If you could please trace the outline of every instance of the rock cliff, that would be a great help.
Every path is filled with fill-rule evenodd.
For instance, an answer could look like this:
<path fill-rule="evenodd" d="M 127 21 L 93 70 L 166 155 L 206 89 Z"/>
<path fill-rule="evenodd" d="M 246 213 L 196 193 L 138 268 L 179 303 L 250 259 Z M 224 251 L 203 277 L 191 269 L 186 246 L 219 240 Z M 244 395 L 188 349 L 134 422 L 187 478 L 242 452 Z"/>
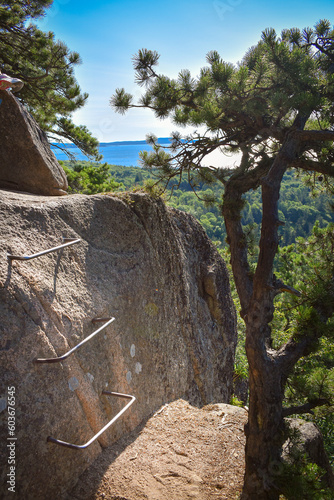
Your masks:
<path fill-rule="evenodd" d="M 15 407 L 14 458 L 15 491 L 20 499 L 59 498 L 74 485 L 80 475 L 105 447 L 133 429 L 161 405 L 181 397 L 196 405 L 228 401 L 231 395 L 233 363 L 236 340 L 236 322 L 225 265 L 199 225 L 191 216 L 165 207 L 163 202 L 142 194 L 128 194 L 121 198 L 106 195 L 88 196 L 78 195 L 56 198 L 1 191 L 0 196 L 0 219 L 1 257 L 0 261 L 1 325 L 0 351 L 1 491 L 9 497 L 10 450 L 6 445 L 9 435 L 8 418 Z M 85 443 L 105 425 L 125 403 L 101 394 L 104 389 L 136 396 L 136 401 L 120 419 L 85 450 L 68 449 L 47 441 L 48 436 L 77 444 Z M 91 324 L 95 317 L 116 317 L 114 322 L 59 364 L 35 364 L 34 359 L 61 356 L 101 326 Z M 81 238 L 79 243 L 30 261 L 7 260 L 7 254 L 28 255 L 61 244 L 61 238 Z"/>
<path fill-rule="evenodd" d="M 66 175 L 51 149 L 45 133 L 40 129 L 37 123 L 27 110 L 10 91 L 0 91 L 0 187 L 33 193 L 56 196 L 65 195 L 68 186 Z"/>

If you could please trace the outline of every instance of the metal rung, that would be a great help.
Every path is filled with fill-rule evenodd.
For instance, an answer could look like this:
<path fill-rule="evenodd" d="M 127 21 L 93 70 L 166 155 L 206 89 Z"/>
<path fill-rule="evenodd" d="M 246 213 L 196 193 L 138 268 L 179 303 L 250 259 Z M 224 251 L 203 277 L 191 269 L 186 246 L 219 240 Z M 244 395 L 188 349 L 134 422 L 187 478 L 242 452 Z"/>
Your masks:
<path fill-rule="evenodd" d="M 103 391 L 102 394 L 129 399 L 131 400 L 116 416 L 112 418 L 108 424 L 106 425 L 95 435 L 86 443 L 82 445 L 78 445 L 59 440 L 52 437 L 48 435 L 47 441 L 66 447 L 79 450 L 87 448 L 91 444 L 104 432 L 132 405 L 136 399 L 135 397 L 130 395 L 107 391 Z"/>
<path fill-rule="evenodd" d="M 71 238 L 63 238 L 63 244 L 59 246 L 43 251 L 37 253 L 32 255 L 26 256 L 19 256 L 15 255 L 7 254 L 7 259 L 10 260 L 30 260 L 52 252 L 57 251 L 68 246 L 78 243 L 82 240 L 81 239 Z"/>
<path fill-rule="evenodd" d="M 107 321 L 111 318 L 93 318 L 91 321 L 93 324 L 96 323 Z"/>
<path fill-rule="evenodd" d="M 53 358 L 38 358 L 33 361 L 35 363 L 54 363 L 59 362 L 64 360 L 68 357 L 76 350 L 91 339 L 115 320 L 114 316 L 113 318 L 110 318 L 107 322 L 94 332 L 78 344 L 63 355 L 59 357 Z"/>

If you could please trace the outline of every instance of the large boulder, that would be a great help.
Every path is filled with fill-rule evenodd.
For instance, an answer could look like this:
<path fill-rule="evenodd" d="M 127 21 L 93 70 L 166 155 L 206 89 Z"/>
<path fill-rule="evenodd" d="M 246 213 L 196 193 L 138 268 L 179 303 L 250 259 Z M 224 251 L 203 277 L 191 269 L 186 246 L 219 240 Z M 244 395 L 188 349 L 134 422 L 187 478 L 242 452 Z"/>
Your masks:
<path fill-rule="evenodd" d="M 285 444 L 283 449 L 287 460 L 291 462 L 295 453 L 306 453 L 310 461 L 316 464 L 324 470 L 325 472 L 323 479 L 334 492 L 334 474 L 324 447 L 323 438 L 319 429 L 314 423 L 305 421 L 297 418 L 287 418 L 286 421 L 289 429 L 290 437 Z"/>
<path fill-rule="evenodd" d="M 123 199 L 106 195 L 87 196 L 79 195 L 55 198 L 4 192 L 0 193 L 0 238 L 1 242 L 0 277 L 0 442 L 6 444 L 12 396 L 15 403 L 15 480 L 17 496 L 21 499 L 61 498 L 99 453 L 122 435 L 130 431 L 163 404 L 181 398 L 199 406 L 214 402 L 229 402 L 232 391 L 233 364 L 236 341 L 236 321 L 225 264 L 199 224 L 189 214 L 166 208 L 163 202 L 141 194 L 126 194 Z M 77 444 L 84 444 L 105 425 L 125 403 L 101 394 L 104 389 L 136 396 L 136 401 L 120 419 L 85 450 L 67 449 L 46 440 L 48 436 Z M 33 359 L 61 356 L 99 327 L 91 322 L 94 317 L 116 317 L 113 323 L 60 364 L 35 364 Z M 6 254 L 26 255 L 57 246 L 63 237 L 81 238 L 80 243 L 29 261 L 7 261 Z M 1 489 L 8 495 L 8 447 L 0 446 Z"/>
<path fill-rule="evenodd" d="M 39 127 L 34 119 L 20 102 L 14 97 L 10 91 L 0 91 L 0 177 L 0 188 L 22 191 L 46 195 L 61 195 L 66 194 L 67 184 L 66 174 L 59 164 L 51 149 L 45 134 Z"/>

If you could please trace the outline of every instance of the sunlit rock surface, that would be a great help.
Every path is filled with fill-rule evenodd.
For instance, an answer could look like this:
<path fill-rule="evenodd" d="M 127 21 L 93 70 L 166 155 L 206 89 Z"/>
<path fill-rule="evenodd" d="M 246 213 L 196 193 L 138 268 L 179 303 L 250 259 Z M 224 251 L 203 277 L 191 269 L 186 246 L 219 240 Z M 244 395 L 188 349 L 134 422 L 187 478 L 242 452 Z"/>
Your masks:
<path fill-rule="evenodd" d="M 1 338 L 0 347 L 1 491 L 8 495 L 8 450 L 4 444 L 8 436 L 7 387 L 15 387 L 16 489 L 19 498 L 61 498 L 99 453 L 123 434 L 133 429 L 161 405 L 181 397 L 196 405 L 229 401 L 232 390 L 233 363 L 236 340 L 236 320 L 224 263 L 198 223 L 188 214 L 166 208 L 162 201 L 140 194 L 126 194 L 123 199 L 104 195 L 89 196 L 77 195 L 58 198 L 4 192 L 0 193 L 1 280 L 0 285 Z M 76 444 L 84 444 L 104 426 L 127 402 L 102 395 L 103 389 L 133 395 L 137 400 L 124 415 L 96 441 L 85 450 L 68 449 L 46 441 L 49 436 Z M 35 364 L 35 358 L 52 358 L 64 354 L 102 325 L 92 323 L 92 318 L 116 317 L 115 321 L 60 364 Z M 80 243 L 30 261 L 7 260 L 7 254 L 28 255 L 62 244 L 62 237 L 81 238 Z"/>
<path fill-rule="evenodd" d="M 0 188 L 10 189 L 32 193 L 57 196 L 65 194 L 68 186 L 66 175 L 52 151 L 45 135 L 36 122 L 26 109 L 10 91 L 0 91 Z"/>

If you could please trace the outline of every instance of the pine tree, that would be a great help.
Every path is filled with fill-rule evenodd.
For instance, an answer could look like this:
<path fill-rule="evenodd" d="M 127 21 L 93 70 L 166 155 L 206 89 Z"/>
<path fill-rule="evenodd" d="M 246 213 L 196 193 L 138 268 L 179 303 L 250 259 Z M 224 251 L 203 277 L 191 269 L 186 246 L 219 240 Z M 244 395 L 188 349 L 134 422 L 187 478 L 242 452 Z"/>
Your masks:
<path fill-rule="evenodd" d="M 332 422 L 331 430 L 334 434 L 334 347 L 331 337 L 333 326 L 333 317 L 327 322 L 322 324 L 316 316 L 324 308 L 334 307 L 326 302 L 331 301 L 332 290 L 334 286 L 333 278 L 334 274 L 334 226 L 331 222 L 327 227 L 322 228 L 316 223 L 310 236 L 306 239 L 299 237 L 295 243 L 279 250 L 279 261 L 278 272 L 281 279 L 288 283 L 293 283 L 303 292 L 301 299 L 288 294 L 279 297 L 277 306 L 281 314 L 274 320 L 283 323 L 277 328 L 284 332 L 284 337 L 291 336 L 300 336 L 303 327 L 310 328 L 310 321 L 304 321 L 314 315 L 316 320 L 316 328 L 323 328 L 322 335 L 315 336 L 310 355 L 299 360 L 290 374 L 286 391 L 285 405 L 289 410 L 293 405 L 295 414 L 302 413 L 306 410 L 313 410 L 312 417 L 321 427 L 323 419 L 326 423 Z M 331 449 L 331 459 L 334 460 L 334 442 L 326 439 L 328 445 Z M 282 343 L 282 334 L 273 339 L 276 348 Z"/>
<path fill-rule="evenodd" d="M 232 269 L 241 306 L 241 316 L 245 322 L 250 394 L 248 423 L 246 429 L 246 467 L 242 499 L 278 500 L 280 492 L 277 473 L 280 469 L 282 445 L 286 436 L 285 416 L 294 413 L 295 408 L 283 408 L 284 393 L 287 380 L 298 360 L 310 354 L 324 333 L 333 337 L 334 287 L 327 288 L 327 301 L 315 300 L 311 309 L 298 326 L 299 330 L 277 348 L 274 347 L 271 325 L 275 308 L 274 300 L 277 295 L 288 291 L 299 296 L 300 292 L 276 277 L 274 271 L 274 261 L 279 245 L 279 228 L 283 223 L 278 216 L 278 202 L 283 175 L 289 169 L 303 170 L 322 177 L 331 188 L 334 175 L 334 127 L 334 33 L 328 20 L 321 20 L 313 28 L 284 30 L 279 38 L 274 29 L 265 30 L 259 43 L 247 52 L 242 62 L 236 66 L 225 62 L 215 50 L 207 55 L 207 66 L 202 69 L 198 78 L 192 78 L 189 71 L 182 70 L 176 80 L 156 72 L 159 54 L 143 48 L 134 59 L 137 83 L 147 88 L 138 102 L 123 89 L 117 89 L 111 100 L 112 107 L 121 113 L 131 108 L 142 107 L 152 109 L 157 118 L 171 117 L 177 125 L 206 126 L 206 133 L 195 132 L 185 137 L 173 132 L 171 145 L 166 152 L 153 136 L 147 137 L 155 150 L 151 153 L 143 152 L 141 156 L 144 164 L 149 167 L 158 167 L 165 184 L 178 184 L 185 174 L 193 185 L 200 179 L 219 179 L 224 185 L 222 208 L 230 251 Z M 241 223 L 241 212 L 244 206 L 244 194 L 260 187 L 262 192 L 262 218 L 259 254 L 254 273 L 248 261 L 247 238 Z M 242 153 L 239 166 L 229 168 L 203 167 L 203 161 L 209 153 L 217 150 L 226 153 Z"/>
<path fill-rule="evenodd" d="M 32 0 L 28 2 L 23 0 L 0 0 L 0 64 L 2 72 L 14 77 L 19 78 L 24 82 L 24 86 L 17 96 L 25 105 L 51 140 L 61 141 L 65 139 L 74 143 L 87 155 L 99 160 L 98 143 L 85 126 L 76 126 L 71 119 L 71 114 L 85 104 L 88 94 L 82 94 L 79 86 L 74 76 L 74 67 L 81 62 L 78 53 L 70 51 L 62 41 L 56 41 L 53 32 L 42 32 L 32 21 L 44 15 L 47 8 L 51 6 L 53 0 Z"/>

